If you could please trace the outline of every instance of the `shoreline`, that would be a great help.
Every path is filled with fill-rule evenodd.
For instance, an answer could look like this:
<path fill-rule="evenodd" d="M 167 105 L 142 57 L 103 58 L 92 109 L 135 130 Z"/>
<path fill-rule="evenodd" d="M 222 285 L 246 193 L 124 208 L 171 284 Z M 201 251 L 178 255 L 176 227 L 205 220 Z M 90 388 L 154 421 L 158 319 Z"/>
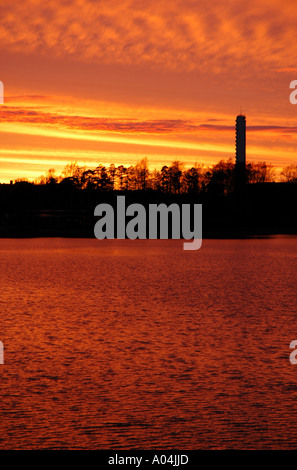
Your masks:
<path fill-rule="evenodd" d="M 93 239 L 97 240 L 92 231 L 92 233 L 82 230 L 74 230 L 70 231 L 66 230 L 29 230 L 6 229 L 0 228 L 0 239 L 16 239 L 39 238 L 48 238 Z M 297 236 L 297 230 L 294 228 L 283 230 L 277 228 L 268 230 L 263 229 L 255 230 L 224 230 L 220 231 L 210 230 L 202 234 L 202 239 L 231 239 L 249 239 L 262 238 L 264 239 L 276 236 Z M 155 240 L 167 240 L 158 238 Z M 179 240 L 185 240 L 187 239 L 181 238 Z M 130 239 L 127 236 L 126 239 Z M 150 240 L 148 237 L 146 240 Z M 172 240 L 170 237 L 168 240 Z"/>

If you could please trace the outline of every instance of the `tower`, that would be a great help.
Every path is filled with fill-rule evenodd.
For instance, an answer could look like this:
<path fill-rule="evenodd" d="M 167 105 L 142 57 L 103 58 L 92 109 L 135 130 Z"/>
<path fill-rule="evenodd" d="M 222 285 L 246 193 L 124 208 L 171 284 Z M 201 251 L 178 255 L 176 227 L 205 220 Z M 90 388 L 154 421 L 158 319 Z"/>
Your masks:
<path fill-rule="evenodd" d="M 241 114 L 236 117 L 235 138 L 236 160 L 235 170 L 236 168 L 236 179 L 238 185 L 244 185 L 245 181 L 246 165 L 246 117 Z"/>
<path fill-rule="evenodd" d="M 236 119 L 236 165 L 243 166 L 245 167 L 246 163 L 246 117 L 243 115 L 238 115 Z"/>

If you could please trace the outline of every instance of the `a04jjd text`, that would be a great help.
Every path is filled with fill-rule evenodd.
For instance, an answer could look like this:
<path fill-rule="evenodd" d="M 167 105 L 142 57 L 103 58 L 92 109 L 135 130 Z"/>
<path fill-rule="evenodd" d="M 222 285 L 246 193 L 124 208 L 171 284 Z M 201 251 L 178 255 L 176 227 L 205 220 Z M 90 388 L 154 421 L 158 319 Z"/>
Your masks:
<path fill-rule="evenodd" d="M 132 465 L 138 468 L 142 465 L 150 465 L 148 464 L 155 465 L 171 465 L 175 467 L 187 464 L 189 460 L 187 455 L 182 454 L 170 455 L 161 454 L 161 455 L 156 454 L 150 459 L 145 457 L 139 456 L 121 456 L 115 453 L 115 457 L 108 457 L 108 465 Z"/>

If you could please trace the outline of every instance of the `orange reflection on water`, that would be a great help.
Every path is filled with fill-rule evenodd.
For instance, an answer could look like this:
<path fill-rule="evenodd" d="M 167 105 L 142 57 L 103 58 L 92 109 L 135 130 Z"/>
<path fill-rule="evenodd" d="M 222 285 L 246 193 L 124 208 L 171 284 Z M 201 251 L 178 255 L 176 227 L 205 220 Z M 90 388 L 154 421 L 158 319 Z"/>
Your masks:
<path fill-rule="evenodd" d="M 87 449 L 176 448 L 191 449 L 258 448 L 293 448 L 296 435 L 295 424 L 297 386 L 295 369 L 289 362 L 289 344 L 294 338 L 294 324 L 296 305 L 296 239 L 284 237 L 258 240 L 204 240 L 201 250 L 189 253 L 182 250 L 182 241 L 157 241 L 53 239 L 2 240 L 0 249 L 1 315 L 1 339 L 5 345 L 5 363 L 1 368 L 1 449 L 73 448 Z"/>

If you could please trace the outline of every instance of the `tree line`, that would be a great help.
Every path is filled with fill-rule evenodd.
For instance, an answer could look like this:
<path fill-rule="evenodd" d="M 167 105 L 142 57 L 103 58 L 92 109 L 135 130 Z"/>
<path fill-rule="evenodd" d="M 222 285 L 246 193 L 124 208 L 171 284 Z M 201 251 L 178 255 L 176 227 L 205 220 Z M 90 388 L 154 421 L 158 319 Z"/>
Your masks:
<path fill-rule="evenodd" d="M 215 188 L 221 193 L 226 194 L 230 193 L 234 190 L 236 174 L 234 162 L 230 159 L 226 161 L 222 160 L 210 167 L 196 164 L 187 170 L 181 161 L 175 161 L 170 165 L 165 165 L 159 170 L 149 170 L 147 157 L 134 165 L 128 166 L 111 164 L 107 167 L 100 164 L 92 169 L 87 169 L 73 162 L 66 165 L 61 175 L 57 175 L 54 169 L 49 169 L 47 174 L 36 179 L 32 185 L 55 185 L 70 186 L 81 189 L 99 190 L 103 192 L 117 190 L 121 191 L 146 190 L 152 190 L 172 194 L 196 194 L 210 191 Z M 246 166 L 246 182 L 250 184 L 270 182 L 275 181 L 276 173 L 272 165 L 262 162 L 248 162 Z M 287 182 L 297 182 L 297 165 L 291 165 L 283 169 L 280 180 Z M 25 182 L 25 179 L 18 179 L 15 183 Z"/>

